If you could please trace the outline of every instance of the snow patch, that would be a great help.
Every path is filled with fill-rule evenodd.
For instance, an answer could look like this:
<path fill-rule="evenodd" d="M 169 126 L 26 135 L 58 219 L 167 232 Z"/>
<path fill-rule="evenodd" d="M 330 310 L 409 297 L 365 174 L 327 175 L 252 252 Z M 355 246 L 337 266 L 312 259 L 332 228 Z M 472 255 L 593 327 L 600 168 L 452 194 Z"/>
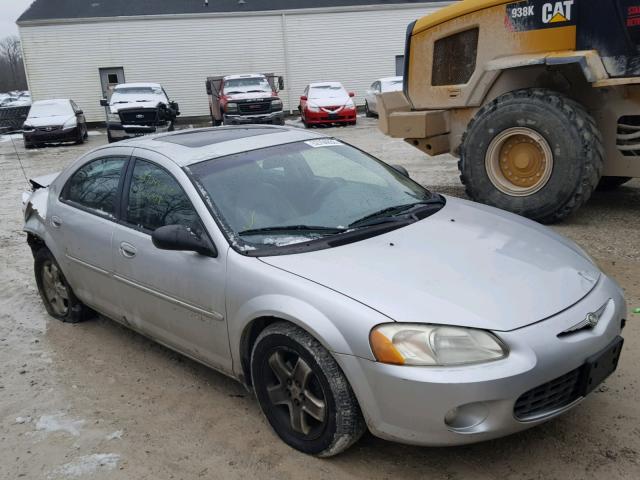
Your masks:
<path fill-rule="evenodd" d="M 88 136 L 99 136 L 103 135 L 103 133 L 99 131 L 88 131 Z"/>
<path fill-rule="evenodd" d="M 124 432 L 122 431 L 124 430 L 118 430 L 106 436 L 106 440 L 120 440 L 122 437 Z"/>
<path fill-rule="evenodd" d="M 33 419 L 29 416 L 25 417 L 18 417 L 15 419 L 15 423 L 17 424 L 21 424 L 30 423 L 32 420 Z"/>
<path fill-rule="evenodd" d="M 20 134 L 12 134 L 10 135 L 4 135 L 0 136 L 0 143 L 9 142 L 12 140 L 22 140 L 24 135 Z"/>
<path fill-rule="evenodd" d="M 116 454 L 93 454 L 80 457 L 74 461 L 63 465 L 52 472 L 48 477 L 49 479 L 60 478 L 79 477 L 97 472 L 99 470 L 103 471 L 112 470 L 117 467 L 120 460 L 120 455 Z"/>
<path fill-rule="evenodd" d="M 86 420 L 80 420 L 66 419 L 64 414 L 49 415 L 45 415 L 41 416 L 36 425 L 36 430 L 51 433 L 62 431 L 74 436 L 79 436 L 80 432 L 79 430 L 84 424 Z"/>

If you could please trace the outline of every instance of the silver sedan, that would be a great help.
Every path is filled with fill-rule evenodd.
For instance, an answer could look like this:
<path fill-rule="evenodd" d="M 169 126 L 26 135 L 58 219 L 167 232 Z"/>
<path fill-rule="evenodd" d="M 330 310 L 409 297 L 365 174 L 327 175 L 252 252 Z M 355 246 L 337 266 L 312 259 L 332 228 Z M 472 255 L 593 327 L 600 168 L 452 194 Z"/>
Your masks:
<path fill-rule="evenodd" d="M 615 370 L 620 355 L 626 306 L 619 286 L 606 276 L 576 244 L 529 220 L 485 206 L 432 193 L 410 179 L 401 167 L 392 167 L 343 142 L 301 130 L 278 127 L 233 127 L 187 131 L 131 140 L 89 152 L 59 174 L 31 180 L 35 190 L 24 194 L 25 229 L 35 258 L 36 282 L 49 315 L 66 322 L 76 322 L 100 313 L 194 359 L 235 378 L 253 390 L 269 423 L 284 442 L 300 451 L 324 457 L 337 454 L 356 442 L 367 428 L 381 438 L 421 445 L 456 445 L 495 438 L 533 427 L 574 407 Z"/>

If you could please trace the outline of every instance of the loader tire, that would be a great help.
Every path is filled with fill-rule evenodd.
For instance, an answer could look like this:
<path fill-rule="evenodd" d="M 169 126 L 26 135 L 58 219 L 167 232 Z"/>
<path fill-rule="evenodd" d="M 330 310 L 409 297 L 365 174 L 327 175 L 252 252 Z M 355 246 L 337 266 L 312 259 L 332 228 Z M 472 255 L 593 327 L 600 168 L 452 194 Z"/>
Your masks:
<path fill-rule="evenodd" d="M 597 187 L 597 190 L 602 191 L 609 191 L 614 190 L 633 179 L 630 177 L 621 177 L 603 176 L 600 181 Z"/>
<path fill-rule="evenodd" d="M 593 119 L 580 104 L 559 93 L 545 89 L 534 88 L 515 91 L 502 95 L 480 109 L 470 123 L 462 139 L 459 164 L 460 176 L 469 197 L 473 200 L 513 212 L 543 223 L 553 223 L 563 220 L 584 205 L 598 185 L 603 171 L 604 153 L 601 136 Z"/>

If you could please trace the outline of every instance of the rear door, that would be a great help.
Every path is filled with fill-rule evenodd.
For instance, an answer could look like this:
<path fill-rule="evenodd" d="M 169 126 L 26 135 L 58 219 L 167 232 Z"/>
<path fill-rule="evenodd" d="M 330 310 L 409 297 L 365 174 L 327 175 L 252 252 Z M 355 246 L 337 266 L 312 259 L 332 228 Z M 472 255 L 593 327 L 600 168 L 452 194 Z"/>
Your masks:
<path fill-rule="evenodd" d="M 107 151 L 96 151 L 69 177 L 57 199 L 52 202 L 50 219 L 51 225 L 51 233 L 57 245 L 62 245 L 63 252 L 58 253 L 66 276 L 75 293 L 83 302 L 113 319 L 120 320 L 121 316 L 117 293 L 117 287 L 112 276 L 113 268 L 112 243 L 114 228 L 116 224 L 120 195 L 126 168 L 133 148 L 126 147 L 113 147 Z"/>
<path fill-rule="evenodd" d="M 120 296 L 127 321 L 130 325 L 166 345 L 223 370 L 231 371 L 231 364 L 225 312 L 226 250 L 219 251 L 217 259 L 191 252 L 158 250 L 152 243 L 151 233 L 161 226 L 180 224 L 189 227 L 198 235 L 209 235 L 201 219 L 208 211 L 183 171 L 165 157 L 155 152 L 137 149 L 134 153 L 123 190 L 122 222 L 115 227 L 113 246 L 115 276 L 119 284 Z"/>

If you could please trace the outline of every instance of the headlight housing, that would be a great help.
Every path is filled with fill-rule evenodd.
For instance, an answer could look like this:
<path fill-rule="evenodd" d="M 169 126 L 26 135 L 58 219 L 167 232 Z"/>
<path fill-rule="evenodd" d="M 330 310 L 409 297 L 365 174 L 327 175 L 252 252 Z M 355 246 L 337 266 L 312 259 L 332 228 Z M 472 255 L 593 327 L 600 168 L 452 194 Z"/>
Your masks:
<path fill-rule="evenodd" d="M 307 103 L 306 108 L 311 112 L 316 112 L 316 113 L 321 111 L 319 107 L 319 106 L 316 105 L 311 103 Z"/>
<path fill-rule="evenodd" d="M 283 104 L 282 100 L 278 99 L 276 99 L 272 101 L 272 109 L 276 111 L 282 110 L 283 108 Z"/>
<path fill-rule="evenodd" d="M 457 366 L 488 362 L 498 360 L 506 357 L 508 353 L 507 349 L 497 337 L 487 331 L 469 328 L 438 325 L 395 323 L 379 325 L 370 332 L 370 344 L 375 357 L 379 362 L 398 365 L 427 366 Z"/>
<path fill-rule="evenodd" d="M 351 109 L 355 108 L 355 102 L 354 104 L 353 100 L 349 99 L 345 105 L 345 106 L 347 109 Z"/>
<path fill-rule="evenodd" d="M 107 116 L 107 118 L 108 122 L 115 123 L 121 123 L 121 121 L 120 117 L 118 113 L 109 113 Z"/>
<path fill-rule="evenodd" d="M 63 124 L 63 129 L 67 129 L 74 128 L 77 126 L 77 119 L 78 118 L 74 117 L 72 118 L 71 118 Z"/>
<path fill-rule="evenodd" d="M 33 131 L 35 129 L 32 125 L 25 123 L 22 128 L 24 132 L 25 131 Z"/>
<path fill-rule="evenodd" d="M 236 103 L 228 103 L 226 106 L 225 112 L 228 113 L 234 113 L 238 111 L 238 104 Z"/>

